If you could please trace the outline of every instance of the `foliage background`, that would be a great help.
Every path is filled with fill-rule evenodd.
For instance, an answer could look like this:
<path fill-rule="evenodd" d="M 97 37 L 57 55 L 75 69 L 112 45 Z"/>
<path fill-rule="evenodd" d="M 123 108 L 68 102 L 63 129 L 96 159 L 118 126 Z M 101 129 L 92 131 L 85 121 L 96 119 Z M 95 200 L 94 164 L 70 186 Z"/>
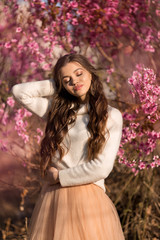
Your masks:
<path fill-rule="evenodd" d="M 159 239 L 159 222 L 160 218 L 159 199 L 159 176 L 160 130 L 159 121 L 160 117 L 159 106 L 159 85 L 160 79 L 159 74 L 160 64 L 159 59 L 160 47 L 160 6 L 159 1 L 122 0 L 106 1 L 101 0 L 61 1 L 43 1 L 39 0 L 13 1 L 2 0 L 0 4 L 0 108 L 0 145 L 1 151 L 0 186 L 1 196 L 0 217 L 1 239 L 26 239 L 26 233 L 29 219 L 42 184 L 39 175 L 39 143 L 43 133 L 45 123 L 37 117 L 30 114 L 11 98 L 11 87 L 17 83 L 50 78 L 52 68 L 59 57 L 68 52 L 76 52 L 84 54 L 96 66 L 105 69 L 99 73 L 104 83 L 104 88 L 110 104 L 120 109 L 123 114 L 124 120 L 123 136 L 119 154 L 113 171 L 106 180 L 106 187 L 107 193 L 114 203 L 118 211 L 126 238 L 130 240 L 139 239 Z M 135 85 L 130 83 L 134 79 Z"/>

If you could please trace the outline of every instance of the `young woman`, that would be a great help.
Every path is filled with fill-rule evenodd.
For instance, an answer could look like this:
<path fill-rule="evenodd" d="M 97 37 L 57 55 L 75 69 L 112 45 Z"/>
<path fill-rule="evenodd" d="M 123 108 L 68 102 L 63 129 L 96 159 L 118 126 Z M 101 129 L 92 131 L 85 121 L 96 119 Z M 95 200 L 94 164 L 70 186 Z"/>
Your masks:
<path fill-rule="evenodd" d="M 48 80 L 24 83 L 15 85 L 12 89 L 12 93 L 17 100 L 19 102 L 30 111 L 47 120 L 45 136 L 41 144 L 41 171 L 44 181 L 41 192 L 33 212 L 29 228 L 28 239 L 31 240 L 125 240 L 118 215 L 114 205 L 105 192 L 104 180 L 112 170 L 121 139 L 122 129 L 122 116 L 119 110 L 108 105 L 107 100 L 103 92 L 102 84 L 97 74 L 97 70 L 92 66 L 84 56 L 77 54 L 69 54 L 60 58 L 55 65 L 53 73 L 53 80 Z M 51 96 L 51 101 L 46 97 Z"/>

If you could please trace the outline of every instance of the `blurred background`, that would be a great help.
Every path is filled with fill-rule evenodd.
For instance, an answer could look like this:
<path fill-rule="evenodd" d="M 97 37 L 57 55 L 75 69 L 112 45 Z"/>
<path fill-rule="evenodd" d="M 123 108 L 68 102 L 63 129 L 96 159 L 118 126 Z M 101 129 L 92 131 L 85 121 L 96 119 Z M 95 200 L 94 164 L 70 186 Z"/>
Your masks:
<path fill-rule="evenodd" d="M 159 98 L 160 94 L 160 63 L 159 59 L 160 53 L 160 4 L 158 0 L 134 0 L 72 0 L 50 0 L 46 1 L 38 0 L 31 1 L 27 0 L 1 0 L 0 5 L 0 140 L 0 203 L 0 239 L 26 239 L 27 227 L 36 201 L 42 185 L 39 168 L 39 149 L 46 123 L 25 109 L 12 98 L 11 91 L 12 86 L 18 83 L 52 78 L 52 70 L 58 58 L 67 53 L 75 52 L 85 55 L 95 67 L 102 68 L 99 72 L 109 104 L 118 108 L 122 112 L 124 121 L 122 140 L 113 171 L 106 180 L 106 192 L 115 204 L 120 217 L 126 240 L 160 240 L 160 214 L 159 201 L 160 186 L 159 181 L 160 149 L 160 126 L 159 122 L 160 116 Z"/>

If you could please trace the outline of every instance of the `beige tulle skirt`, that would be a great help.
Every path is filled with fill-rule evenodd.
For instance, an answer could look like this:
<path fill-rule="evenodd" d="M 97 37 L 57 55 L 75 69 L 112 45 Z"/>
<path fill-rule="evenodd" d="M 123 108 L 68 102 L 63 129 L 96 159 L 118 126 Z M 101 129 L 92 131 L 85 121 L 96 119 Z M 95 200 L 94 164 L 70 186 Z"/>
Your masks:
<path fill-rule="evenodd" d="M 54 185 L 50 185 L 45 183 L 42 188 L 40 195 L 34 209 L 29 226 L 28 237 L 29 240 L 124 240 L 124 236 L 122 230 L 118 214 L 114 205 L 108 196 L 104 192 L 101 188 L 94 184 L 90 184 L 78 186 L 70 187 L 62 187 L 58 184 Z"/>

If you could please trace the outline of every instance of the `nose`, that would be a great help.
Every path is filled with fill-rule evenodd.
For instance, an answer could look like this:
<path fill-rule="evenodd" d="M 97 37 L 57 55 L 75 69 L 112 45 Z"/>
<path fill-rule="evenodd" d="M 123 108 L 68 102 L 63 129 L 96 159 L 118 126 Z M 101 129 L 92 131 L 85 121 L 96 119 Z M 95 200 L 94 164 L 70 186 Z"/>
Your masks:
<path fill-rule="evenodd" d="M 75 85 L 78 83 L 78 79 L 74 76 L 73 78 L 72 76 L 72 84 Z"/>

